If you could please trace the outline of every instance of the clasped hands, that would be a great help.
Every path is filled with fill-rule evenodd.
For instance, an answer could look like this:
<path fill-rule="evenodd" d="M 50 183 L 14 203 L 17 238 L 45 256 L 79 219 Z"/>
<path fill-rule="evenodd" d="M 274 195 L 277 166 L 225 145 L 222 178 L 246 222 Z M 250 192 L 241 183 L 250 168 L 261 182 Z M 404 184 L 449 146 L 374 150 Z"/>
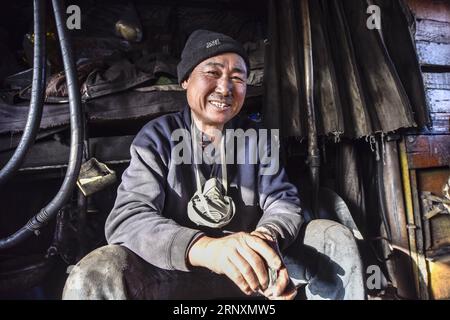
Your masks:
<path fill-rule="evenodd" d="M 251 295 L 260 294 L 271 300 L 291 300 L 297 295 L 297 290 L 290 279 L 286 268 L 279 253 L 277 241 L 269 234 L 264 232 L 264 228 L 259 228 L 250 233 L 242 232 L 235 233 L 221 238 L 212 238 L 207 236 L 203 236 L 194 243 L 188 253 L 188 261 L 193 266 L 204 267 L 218 274 L 222 274 L 226 276 L 231 280 L 247 295 Z M 269 286 L 269 280 L 268 268 L 274 269 L 277 275 L 275 282 L 272 286 Z"/>

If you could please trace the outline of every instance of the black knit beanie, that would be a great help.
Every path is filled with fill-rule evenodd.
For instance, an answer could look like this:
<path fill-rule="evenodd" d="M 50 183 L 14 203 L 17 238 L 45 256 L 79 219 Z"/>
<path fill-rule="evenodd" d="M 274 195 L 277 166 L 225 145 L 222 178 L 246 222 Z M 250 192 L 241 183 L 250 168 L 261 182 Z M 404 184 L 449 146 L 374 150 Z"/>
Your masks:
<path fill-rule="evenodd" d="M 177 67 L 178 81 L 180 84 L 185 80 L 186 80 L 194 68 L 203 61 L 209 58 L 223 53 L 227 53 L 231 52 L 240 55 L 245 61 L 247 68 L 247 74 L 250 70 L 250 66 L 247 54 L 246 54 L 245 50 L 241 44 L 227 35 L 206 30 L 195 30 L 189 37 L 182 52 L 180 61 Z"/>

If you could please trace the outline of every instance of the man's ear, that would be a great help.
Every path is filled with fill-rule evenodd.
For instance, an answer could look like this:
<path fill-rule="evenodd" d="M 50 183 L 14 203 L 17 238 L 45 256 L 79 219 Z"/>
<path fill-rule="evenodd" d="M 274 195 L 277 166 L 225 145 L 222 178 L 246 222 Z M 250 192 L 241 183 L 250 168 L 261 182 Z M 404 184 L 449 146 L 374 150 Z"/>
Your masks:
<path fill-rule="evenodd" d="M 188 83 L 188 79 L 184 80 L 181 84 L 181 85 L 183 89 L 187 89 Z"/>

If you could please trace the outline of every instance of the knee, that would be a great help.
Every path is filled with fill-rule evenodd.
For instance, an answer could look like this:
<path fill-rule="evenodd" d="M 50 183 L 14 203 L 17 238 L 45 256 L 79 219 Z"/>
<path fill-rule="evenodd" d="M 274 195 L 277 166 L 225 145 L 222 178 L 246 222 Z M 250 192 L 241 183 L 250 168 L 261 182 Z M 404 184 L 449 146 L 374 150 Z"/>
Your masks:
<path fill-rule="evenodd" d="M 354 254 L 358 254 L 357 244 L 353 235 L 349 228 L 335 221 L 322 219 L 317 219 L 311 221 L 306 227 L 304 243 L 314 247 L 326 247 L 327 250 L 336 251 L 333 249 L 338 249 L 341 255 L 344 251 L 348 251 Z"/>
<path fill-rule="evenodd" d="M 358 246 L 352 232 L 345 226 L 336 222 L 328 220 L 313 220 L 307 227 L 305 238 L 305 243 L 319 252 L 318 258 L 317 275 L 316 281 L 310 288 L 311 291 L 324 292 L 323 295 L 332 299 L 364 299 L 363 270 L 362 261 L 359 252 Z M 332 296 L 323 289 L 327 288 L 333 292 Z M 330 288 L 329 283 L 335 284 Z M 322 289 L 317 289 L 322 285 Z"/>
<path fill-rule="evenodd" d="M 106 276 L 114 271 L 122 271 L 127 261 L 127 255 L 126 248 L 118 245 L 108 245 L 99 248 L 91 252 L 78 262 L 73 268 L 70 273 L 69 278 L 75 276 L 90 277 L 99 272 Z"/>
<path fill-rule="evenodd" d="M 324 219 L 317 219 L 311 221 L 306 228 L 306 232 L 325 235 L 324 236 L 328 236 L 341 237 L 345 239 L 349 238 L 350 239 L 354 239 L 353 235 L 349 228 L 335 221 Z"/>
<path fill-rule="evenodd" d="M 98 289 L 107 286 L 117 286 L 117 282 L 122 280 L 124 271 L 127 267 L 128 253 L 126 248 L 118 245 L 109 245 L 99 248 L 91 252 L 78 262 L 72 269 L 66 281 L 63 293 L 63 299 L 95 299 L 100 298 L 95 296 Z"/>

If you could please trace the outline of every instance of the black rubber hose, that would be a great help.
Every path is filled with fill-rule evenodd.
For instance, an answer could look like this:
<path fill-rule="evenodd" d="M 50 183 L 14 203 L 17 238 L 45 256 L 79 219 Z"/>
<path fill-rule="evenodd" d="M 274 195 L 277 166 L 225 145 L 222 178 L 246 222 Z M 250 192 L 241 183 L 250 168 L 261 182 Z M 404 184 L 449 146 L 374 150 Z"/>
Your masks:
<path fill-rule="evenodd" d="M 45 1 L 38 0 L 34 0 L 34 48 L 33 71 L 32 88 L 30 104 L 30 109 L 28 115 L 27 122 L 22 135 L 20 142 L 13 155 L 6 164 L 0 171 L 0 187 L 4 185 L 17 171 L 21 166 L 27 153 L 33 144 L 40 125 L 44 100 L 44 96 L 46 77 L 45 34 Z"/>
<path fill-rule="evenodd" d="M 376 181 L 377 195 L 378 197 L 381 220 L 386 230 L 386 236 L 390 243 L 392 243 L 391 227 L 388 220 L 387 203 L 385 192 L 384 171 L 384 165 L 383 160 L 384 154 L 378 161 L 377 164 Z M 384 143 L 382 136 L 380 139 L 380 144 Z"/>
<path fill-rule="evenodd" d="M 82 157 L 83 139 L 83 131 L 81 101 L 79 87 L 77 77 L 76 68 L 67 34 L 65 20 L 60 0 L 52 0 L 56 24 L 66 76 L 69 98 L 71 133 L 70 153 L 68 165 L 65 177 L 60 189 L 53 199 L 36 215 L 29 220 L 27 224 L 11 236 L 0 240 L 0 250 L 10 248 L 25 240 L 35 233 L 52 219 L 67 202 L 71 196 L 77 180 L 80 169 Z"/>

